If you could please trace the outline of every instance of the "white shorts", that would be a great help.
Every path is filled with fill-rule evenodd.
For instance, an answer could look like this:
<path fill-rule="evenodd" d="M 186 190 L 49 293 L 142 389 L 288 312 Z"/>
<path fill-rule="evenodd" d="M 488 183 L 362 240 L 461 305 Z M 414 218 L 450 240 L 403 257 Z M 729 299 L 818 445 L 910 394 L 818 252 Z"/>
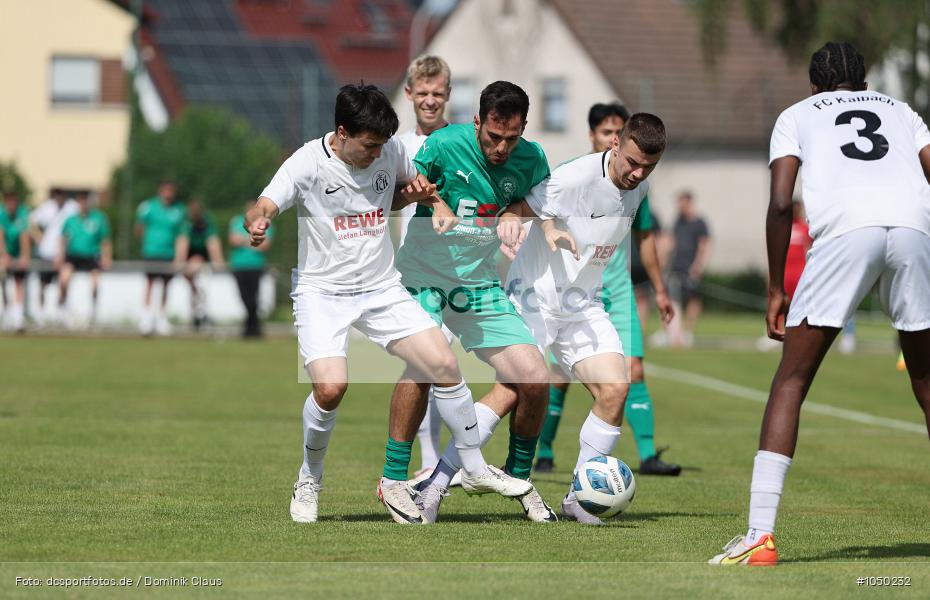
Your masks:
<path fill-rule="evenodd" d="M 354 327 L 372 341 L 384 348 L 391 342 L 437 326 L 433 320 L 411 296 L 403 285 L 396 283 L 384 289 L 350 295 L 327 294 L 299 286 L 290 294 L 294 304 L 294 313 L 299 349 L 305 365 L 320 358 L 347 356 L 349 327 Z"/>
<path fill-rule="evenodd" d="M 592 305 L 573 315 L 568 319 L 546 314 L 538 310 L 526 310 L 511 296 L 511 300 L 532 334 L 544 356 L 547 349 L 551 352 L 560 367 L 568 375 L 572 375 L 575 364 L 585 359 L 596 355 L 608 353 L 624 354 L 620 338 L 608 315 L 601 305 Z"/>
<path fill-rule="evenodd" d="M 895 329 L 902 331 L 918 331 L 930 328 L 930 237 L 917 230 L 903 227 L 868 227 L 854 230 L 814 245 L 808 253 L 807 261 L 790 305 L 786 326 L 798 326 L 806 319 L 809 325 L 842 328 L 851 317 L 869 291 L 877 284 L 880 300 Z"/>

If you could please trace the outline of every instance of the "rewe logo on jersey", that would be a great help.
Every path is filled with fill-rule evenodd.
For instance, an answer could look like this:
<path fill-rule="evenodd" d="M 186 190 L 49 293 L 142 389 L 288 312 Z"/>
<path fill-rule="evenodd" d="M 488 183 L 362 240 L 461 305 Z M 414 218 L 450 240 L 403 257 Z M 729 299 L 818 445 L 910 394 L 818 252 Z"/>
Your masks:
<path fill-rule="evenodd" d="M 594 253 L 592 257 L 594 259 L 606 260 L 610 258 L 614 253 L 619 245 L 613 244 L 615 245 L 604 245 L 606 246 L 596 245 Z"/>
<path fill-rule="evenodd" d="M 456 175 L 457 175 L 463 178 L 466 182 L 468 185 L 470 176 L 474 173 L 471 171 L 467 174 L 466 174 L 461 170 L 457 170 Z"/>
<path fill-rule="evenodd" d="M 385 223 L 384 210 L 385 209 L 381 208 L 376 211 L 369 212 L 356 215 L 339 216 L 333 217 L 334 230 L 338 231 L 344 231 L 354 229 L 371 228 Z"/>

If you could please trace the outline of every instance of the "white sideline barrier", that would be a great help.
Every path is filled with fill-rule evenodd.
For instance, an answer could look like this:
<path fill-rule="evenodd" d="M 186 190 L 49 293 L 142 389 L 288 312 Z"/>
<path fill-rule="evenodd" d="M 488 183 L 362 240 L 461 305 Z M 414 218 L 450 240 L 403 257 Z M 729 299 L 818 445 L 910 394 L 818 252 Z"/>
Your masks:
<path fill-rule="evenodd" d="M 98 297 L 97 323 L 104 326 L 134 325 L 141 316 L 146 279 L 144 273 L 128 271 L 101 272 Z M 211 321 L 218 324 L 242 322 L 246 315 L 234 277 L 228 272 L 214 273 L 205 268 L 197 277 L 200 288 L 204 293 L 206 301 L 206 314 Z M 170 320 L 185 323 L 192 319 L 190 285 L 182 275 L 175 275 L 169 283 L 166 310 Z M 69 289 L 68 308 L 71 316 L 80 321 L 89 320 L 91 315 L 91 283 L 89 273 L 74 273 Z M 26 278 L 26 314 L 29 319 L 40 322 L 45 315 L 39 313 L 40 280 L 37 272 L 30 272 Z M 275 279 L 271 273 L 264 273 L 259 288 L 259 313 L 264 319 L 273 311 L 276 302 Z M 59 289 L 57 279 L 46 289 L 46 305 L 58 306 Z M 153 304 L 160 299 L 161 281 L 156 279 L 153 289 Z M 7 298 L 11 300 L 14 289 L 12 277 L 8 277 L 6 283 Z"/>

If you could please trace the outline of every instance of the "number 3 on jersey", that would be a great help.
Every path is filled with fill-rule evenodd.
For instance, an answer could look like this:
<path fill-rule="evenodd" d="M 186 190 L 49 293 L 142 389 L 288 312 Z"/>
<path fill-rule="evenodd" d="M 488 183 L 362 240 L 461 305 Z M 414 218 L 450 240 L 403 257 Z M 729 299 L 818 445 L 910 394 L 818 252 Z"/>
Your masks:
<path fill-rule="evenodd" d="M 836 126 L 851 124 L 854 118 L 861 119 L 866 126 L 857 130 L 858 137 L 867 139 L 872 145 L 871 150 L 864 152 L 853 142 L 842 145 L 839 149 L 846 157 L 857 160 L 872 161 L 882 159 L 889 152 L 889 144 L 887 138 L 876 132 L 882 124 L 880 118 L 874 112 L 862 110 L 853 110 L 839 114 L 834 122 Z"/>

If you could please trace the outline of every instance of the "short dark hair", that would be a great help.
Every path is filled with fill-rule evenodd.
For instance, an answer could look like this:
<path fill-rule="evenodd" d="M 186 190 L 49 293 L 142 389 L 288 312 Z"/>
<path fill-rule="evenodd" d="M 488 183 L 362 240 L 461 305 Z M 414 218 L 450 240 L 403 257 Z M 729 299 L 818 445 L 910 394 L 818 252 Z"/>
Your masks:
<path fill-rule="evenodd" d="M 529 99 L 525 91 L 515 84 L 505 81 L 495 81 L 484 88 L 481 93 L 479 104 L 479 120 L 484 122 L 488 114 L 493 112 L 504 120 L 519 115 L 522 121 L 526 121 L 529 107 Z"/>
<path fill-rule="evenodd" d="M 398 117 L 386 95 L 374 85 L 367 85 L 362 83 L 346 85 L 340 88 L 336 99 L 335 112 L 335 127 L 343 126 L 352 137 L 367 131 L 381 138 L 390 138 L 397 130 L 399 126 Z"/>
<path fill-rule="evenodd" d="M 863 57 L 852 44 L 845 42 L 829 42 L 812 54 L 809 70 L 810 81 L 820 92 L 835 91 L 839 86 L 846 84 L 856 91 L 864 90 L 866 86 L 865 79 L 865 62 Z"/>
<path fill-rule="evenodd" d="M 629 118 L 625 125 L 620 137 L 621 143 L 632 138 L 641 151 L 650 155 L 661 153 L 665 150 L 667 143 L 666 129 L 662 121 L 658 116 L 648 113 L 636 113 Z"/>
<path fill-rule="evenodd" d="M 629 120 L 630 114 L 627 108 L 618 102 L 608 103 L 609 104 L 599 103 L 594 104 L 589 110 L 588 117 L 589 130 L 593 131 L 606 119 L 613 116 L 619 117 L 625 123 Z"/>

